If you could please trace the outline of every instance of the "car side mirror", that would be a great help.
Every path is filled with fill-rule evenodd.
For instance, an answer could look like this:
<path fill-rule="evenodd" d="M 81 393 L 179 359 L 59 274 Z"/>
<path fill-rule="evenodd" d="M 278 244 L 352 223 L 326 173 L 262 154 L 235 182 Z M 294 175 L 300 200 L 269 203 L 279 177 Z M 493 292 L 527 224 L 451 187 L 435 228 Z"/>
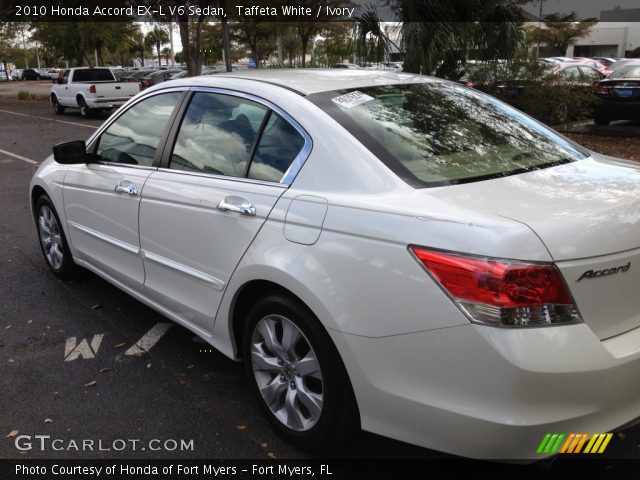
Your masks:
<path fill-rule="evenodd" d="M 62 164 L 82 164 L 95 162 L 99 159 L 97 155 L 86 152 L 86 146 L 85 141 L 80 140 L 76 141 L 71 141 L 58 144 L 53 147 L 53 154 L 55 162 Z"/>

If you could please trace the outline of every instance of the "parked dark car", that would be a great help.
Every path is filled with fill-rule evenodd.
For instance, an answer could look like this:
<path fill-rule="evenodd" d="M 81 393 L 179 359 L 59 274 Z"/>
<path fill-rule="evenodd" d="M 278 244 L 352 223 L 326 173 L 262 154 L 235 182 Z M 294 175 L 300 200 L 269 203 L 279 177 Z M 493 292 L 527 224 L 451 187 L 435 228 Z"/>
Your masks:
<path fill-rule="evenodd" d="M 40 80 L 41 78 L 40 74 L 35 70 L 33 69 L 25 69 L 24 71 L 23 69 L 21 76 L 21 80 Z"/>
<path fill-rule="evenodd" d="M 615 78 L 604 79 L 593 86 L 593 90 L 597 98 L 594 110 L 594 122 L 598 125 L 606 125 L 615 120 L 640 120 L 640 65 L 630 65 L 618 71 Z"/>
<path fill-rule="evenodd" d="M 181 69 L 174 69 L 170 70 L 160 70 L 146 76 L 141 79 L 141 89 L 148 88 L 159 83 L 161 83 L 170 79 L 170 77 L 182 71 Z"/>

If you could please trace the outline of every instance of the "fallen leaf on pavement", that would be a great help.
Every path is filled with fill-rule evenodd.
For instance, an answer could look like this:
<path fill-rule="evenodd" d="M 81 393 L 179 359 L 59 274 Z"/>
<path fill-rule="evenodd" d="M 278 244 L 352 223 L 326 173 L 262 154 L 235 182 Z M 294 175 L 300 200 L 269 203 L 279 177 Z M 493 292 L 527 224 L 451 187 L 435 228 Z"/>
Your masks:
<path fill-rule="evenodd" d="M 115 345 L 113 346 L 116 348 L 121 348 L 125 346 L 125 342 L 121 342 Z"/>
<path fill-rule="evenodd" d="M 54 421 L 50 418 L 45 418 L 44 421 L 44 423 L 51 423 Z"/>
<path fill-rule="evenodd" d="M 32 322 L 31 318 L 30 320 L 27 321 L 28 324 L 31 324 Z"/>
<path fill-rule="evenodd" d="M 15 364 L 15 360 L 13 359 L 8 359 L 8 362 L 13 364 L 14 362 Z"/>
<path fill-rule="evenodd" d="M 275 459 L 277 458 L 275 454 L 272 452 L 268 452 L 267 455 L 270 458 Z"/>
<path fill-rule="evenodd" d="M 8 438 L 13 438 L 17 436 L 19 432 L 18 430 L 13 430 L 5 437 Z"/>
<path fill-rule="evenodd" d="M 624 440 L 626 439 L 626 435 L 622 433 L 618 433 L 618 439 L 620 440 Z"/>
<path fill-rule="evenodd" d="M 192 364 L 188 366 L 187 365 L 187 369 L 191 369 L 195 366 Z"/>
<path fill-rule="evenodd" d="M 91 387 L 96 385 L 98 381 L 94 380 L 90 382 L 85 384 L 84 386 L 87 387 Z"/>
<path fill-rule="evenodd" d="M 266 443 L 261 443 L 260 446 L 264 449 L 268 448 L 268 444 Z"/>
<path fill-rule="evenodd" d="M 91 310 L 96 310 L 102 308 L 102 305 L 98 304 L 91 306 Z"/>
<path fill-rule="evenodd" d="M 7 330 L 11 329 L 12 325 L 7 325 L 6 327 L 5 325 L 5 330 Z"/>
<path fill-rule="evenodd" d="M 100 371 L 100 373 L 103 373 L 108 372 L 112 369 L 108 368 L 102 368 Z"/>
<path fill-rule="evenodd" d="M 181 385 L 183 385 L 187 384 L 187 380 L 186 375 L 182 374 L 179 374 L 178 376 L 178 380 Z"/>
<path fill-rule="evenodd" d="M 246 426 L 244 425 L 238 425 L 235 427 L 239 430 L 243 430 L 246 429 Z"/>

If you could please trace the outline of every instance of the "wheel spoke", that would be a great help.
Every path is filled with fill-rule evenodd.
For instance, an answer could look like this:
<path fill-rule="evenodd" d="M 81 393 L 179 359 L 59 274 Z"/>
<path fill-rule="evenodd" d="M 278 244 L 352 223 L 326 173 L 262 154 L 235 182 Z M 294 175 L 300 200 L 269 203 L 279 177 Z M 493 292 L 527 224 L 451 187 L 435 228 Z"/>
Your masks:
<path fill-rule="evenodd" d="M 289 389 L 286 394 L 285 399 L 286 422 L 289 427 L 298 430 L 302 430 L 304 426 L 304 419 L 299 409 L 295 404 L 297 395 L 297 390 L 293 389 Z"/>
<path fill-rule="evenodd" d="M 39 216 L 39 225 L 42 233 L 47 234 L 45 235 L 50 235 L 51 232 L 49 227 L 46 223 L 44 215 Z"/>
<path fill-rule="evenodd" d="M 318 361 L 313 350 L 309 350 L 305 357 L 300 360 L 294 364 L 295 369 L 298 374 L 302 377 L 310 376 L 319 379 L 323 378 L 321 376 L 320 366 Z"/>
<path fill-rule="evenodd" d="M 317 420 L 321 412 L 323 401 L 322 395 L 311 391 L 307 389 L 303 382 L 298 382 L 297 397 L 298 401 L 304 405 L 308 410 L 313 420 Z"/>
<path fill-rule="evenodd" d="M 280 376 L 275 376 L 272 380 L 260 389 L 260 391 L 266 404 L 273 410 L 278 410 L 282 408 L 283 404 L 282 395 L 287 389 L 287 382 L 280 380 Z"/>
<path fill-rule="evenodd" d="M 276 373 L 280 373 L 282 367 L 278 363 L 278 358 L 274 356 L 267 354 L 261 344 L 252 344 L 252 363 L 254 370 L 259 371 L 264 371 Z"/>
<path fill-rule="evenodd" d="M 281 345 L 276 336 L 275 324 L 275 320 L 271 319 L 266 319 L 260 323 L 258 330 L 263 339 L 268 350 L 273 354 L 277 355 L 284 356 L 284 350 Z"/>
<path fill-rule="evenodd" d="M 296 327 L 290 322 L 286 320 L 282 320 L 282 327 L 283 331 L 282 340 L 282 346 L 283 348 L 291 359 L 295 358 L 295 347 L 302 336 L 298 328 Z"/>

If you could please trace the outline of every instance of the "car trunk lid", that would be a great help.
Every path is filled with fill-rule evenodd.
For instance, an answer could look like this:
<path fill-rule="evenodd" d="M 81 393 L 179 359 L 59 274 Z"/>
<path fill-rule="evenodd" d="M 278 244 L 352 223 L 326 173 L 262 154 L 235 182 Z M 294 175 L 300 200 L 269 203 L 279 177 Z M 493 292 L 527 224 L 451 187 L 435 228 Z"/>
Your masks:
<path fill-rule="evenodd" d="M 602 340 L 640 326 L 640 297 L 633 286 L 640 284 L 640 167 L 632 162 L 594 155 L 588 159 L 554 167 L 496 179 L 453 186 L 431 189 L 430 194 L 457 206 L 464 206 L 483 214 L 492 213 L 526 224 L 539 236 L 563 274 L 585 321 Z"/>

